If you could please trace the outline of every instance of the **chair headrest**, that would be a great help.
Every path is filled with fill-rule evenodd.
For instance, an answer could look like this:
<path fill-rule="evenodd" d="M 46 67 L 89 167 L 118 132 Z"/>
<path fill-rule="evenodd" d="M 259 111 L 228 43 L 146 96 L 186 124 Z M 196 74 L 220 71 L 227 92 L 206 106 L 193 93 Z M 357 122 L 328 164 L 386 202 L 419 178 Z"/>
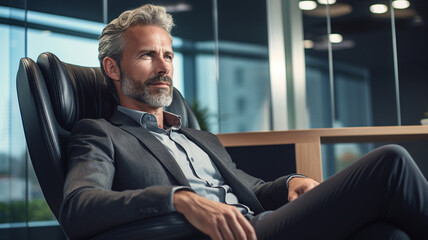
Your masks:
<path fill-rule="evenodd" d="M 109 90 L 108 84 L 99 67 L 85 67 L 61 62 L 54 54 L 47 52 L 39 55 L 37 62 L 45 79 L 51 100 L 53 109 L 58 122 L 62 128 L 70 131 L 77 121 L 84 118 L 110 118 L 117 105 L 116 97 L 114 92 Z"/>
<path fill-rule="evenodd" d="M 118 101 L 117 94 L 112 86 L 104 76 L 99 67 L 87 67 L 70 64 L 62 62 L 52 53 L 47 52 L 39 55 L 37 62 L 45 79 L 51 100 L 53 109 L 58 123 L 64 129 L 70 131 L 77 121 L 84 118 L 104 118 L 109 119 L 117 107 Z M 182 126 L 191 128 L 200 129 L 199 123 L 191 109 L 179 91 L 174 87 L 173 102 L 166 110 L 182 116 Z"/>

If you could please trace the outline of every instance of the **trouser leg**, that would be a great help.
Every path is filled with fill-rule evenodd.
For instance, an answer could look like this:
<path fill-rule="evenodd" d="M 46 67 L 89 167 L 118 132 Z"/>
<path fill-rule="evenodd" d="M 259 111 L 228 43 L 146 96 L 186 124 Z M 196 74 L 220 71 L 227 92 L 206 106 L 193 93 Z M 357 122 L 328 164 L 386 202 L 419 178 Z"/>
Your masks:
<path fill-rule="evenodd" d="M 390 224 L 380 223 L 375 223 L 367 226 L 362 229 L 358 230 L 349 240 L 411 240 L 411 239 L 403 230 L 396 227 Z"/>
<path fill-rule="evenodd" d="M 259 239 L 347 239 L 363 227 L 373 223 L 380 222 L 390 223 L 402 229 L 409 234 L 412 239 L 425 239 L 428 235 L 428 183 L 406 150 L 398 146 L 389 145 L 374 150 L 352 165 L 328 179 L 308 193 L 304 194 L 294 201 L 272 212 L 262 213 L 251 220 Z"/>

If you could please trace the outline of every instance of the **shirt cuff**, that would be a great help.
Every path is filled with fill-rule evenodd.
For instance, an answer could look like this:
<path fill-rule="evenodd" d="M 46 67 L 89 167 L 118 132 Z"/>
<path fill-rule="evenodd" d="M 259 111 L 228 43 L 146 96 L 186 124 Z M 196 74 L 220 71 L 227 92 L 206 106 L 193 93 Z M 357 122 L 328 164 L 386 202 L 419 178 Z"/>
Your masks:
<path fill-rule="evenodd" d="M 300 174 L 291 174 L 291 175 L 287 177 L 286 182 L 287 189 L 289 189 L 289 181 L 294 178 L 298 177 L 303 178 L 307 178 L 307 176 Z"/>
<path fill-rule="evenodd" d="M 169 195 L 169 199 L 168 210 L 172 212 L 176 211 L 176 210 L 173 203 L 173 196 L 175 192 L 183 190 L 195 192 L 189 187 L 183 186 L 176 186 L 178 187 L 173 187 Z"/>

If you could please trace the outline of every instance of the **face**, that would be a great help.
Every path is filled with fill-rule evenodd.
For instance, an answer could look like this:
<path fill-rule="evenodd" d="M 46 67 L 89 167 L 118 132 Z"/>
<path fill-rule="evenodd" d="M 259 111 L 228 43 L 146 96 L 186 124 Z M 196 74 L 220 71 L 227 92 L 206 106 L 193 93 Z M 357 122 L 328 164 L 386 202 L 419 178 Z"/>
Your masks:
<path fill-rule="evenodd" d="M 173 68 L 172 62 L 173 58 L 173 54 L 170 37 L 164 29 L 156 26 L 137 26 L 130 27 L 124 34 L 125 40 L 125 45 L 120 65 L 120 86 L 123 94 L 131 98 L 147 105 L 153 108 L 158 108 L 171 105 L 173 84 L 172 82 Z"/>

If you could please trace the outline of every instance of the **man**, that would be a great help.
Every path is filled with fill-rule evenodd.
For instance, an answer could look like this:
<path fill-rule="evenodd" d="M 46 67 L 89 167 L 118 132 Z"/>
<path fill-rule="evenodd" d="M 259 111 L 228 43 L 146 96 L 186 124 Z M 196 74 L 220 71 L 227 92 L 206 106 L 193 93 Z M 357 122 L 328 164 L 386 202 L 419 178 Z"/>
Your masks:
<path fill-rule="evenodd" d="M 289 175 L 267 183 L 237 169 L 224 148 L 216 137 L 209 133 L 180 127 L 180 116 L 163 111 L 163 107 L 169 105 L 172 100 L 173 53 L 170 32 L 173 25 L 172 17 L 162 8 L 151 5 L 125 12 L 106 26 L 100 38 L 99 57 L 104 75 L 113 83 L 119 99 L 118 109 L 110 119 L 84 120 L 76 124 L 69 141 L 68 159 L 69 163 L 60 220 L 68 236 L 72 238 L 84 238 L 136 220 L 178 212 L 182 214 L 195 227 L 213 239 L 337 239 L 374 237 L 380 232 L 386 236 L 399 236 L 405 239 L 424 239 L 428 234 L 428 183 L 405 150 L 397 146 L 388 146 L 375 150 L 352 166 L 320 184 L 313 180 L 300 175 Z"/>

